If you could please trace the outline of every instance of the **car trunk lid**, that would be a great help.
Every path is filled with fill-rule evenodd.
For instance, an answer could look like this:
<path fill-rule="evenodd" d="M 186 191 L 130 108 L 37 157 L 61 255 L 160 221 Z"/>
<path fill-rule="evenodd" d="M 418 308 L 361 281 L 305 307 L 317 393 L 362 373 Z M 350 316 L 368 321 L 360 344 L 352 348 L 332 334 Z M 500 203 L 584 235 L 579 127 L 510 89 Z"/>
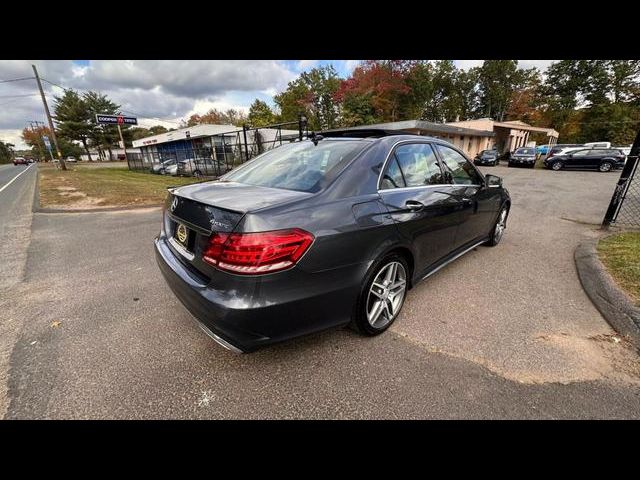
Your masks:
<path fill-rule="evenodd" d="M 216 272 L 214 268 L 202 260 L 202 256 L 212 235 L 216 233 L 229 233 L 235 230 L 245 213 L 303 198 L 312 194 L 302 192 L 228 182 L 214 181 L 171 189 L 165 205 L 164 229 L 170 244 L 182 262 L 196 270 L 194 273 L 204 276 L 203 281 L 207 281 Z"/>

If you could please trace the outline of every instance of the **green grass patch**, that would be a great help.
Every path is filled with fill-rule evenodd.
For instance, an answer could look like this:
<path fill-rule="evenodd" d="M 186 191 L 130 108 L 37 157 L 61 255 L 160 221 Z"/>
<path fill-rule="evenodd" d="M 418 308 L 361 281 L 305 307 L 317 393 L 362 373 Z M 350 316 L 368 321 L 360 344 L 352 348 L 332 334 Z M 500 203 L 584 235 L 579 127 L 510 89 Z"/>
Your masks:
<path fill-rule="evenodd" d="M 601 260 L 609 272 L 616 281 L 620 287 L 624 289 L 634 301 L 636 305 L 640 305 L 640 232 L 627 232 L 610 236 L 600 241 L 598 245 L 598 253 Z"/>
<path fill-rule="evenodd" d="M 87 208 L 159 205 L 166 197 L 168 187 L 196 183 L 198 179 L 190 177 L 177 177 L 156 175 L 132 171 L 125 167 L 105 165 L 68 165 L 68 171 L 57 170 L 54 165 L 39 165 L 40 187 L 40 203 L 42 207 L 57 208 Z"/>

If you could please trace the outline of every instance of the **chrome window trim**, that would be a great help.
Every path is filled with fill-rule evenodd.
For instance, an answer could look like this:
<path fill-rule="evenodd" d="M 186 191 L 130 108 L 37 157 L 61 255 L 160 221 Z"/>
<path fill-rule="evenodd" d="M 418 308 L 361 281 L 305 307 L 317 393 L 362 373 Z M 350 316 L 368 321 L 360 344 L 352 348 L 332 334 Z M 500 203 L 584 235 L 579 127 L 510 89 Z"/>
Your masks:
<path fill-rule="evenodd" d="M 433 149 L 440 168 L 442 170 L 440 155 L 435 147 L 439 145 L 450 148 L 459 153 L 468 162 L 469 162 L 480 177 L 486 183 L 484 176 L 480 170 L 460 151 L 452 145 L 445 145 L 434 140 L 419 140 L 401 140 L 393 144 L 390 148 L 386 156 L 379 174 L 377 182 L 377 192 L 379 193 L 385 191 L 394 191 L 410 189 L 449 186 L 464 186 L 471 187 L 473 186 L 482 187 L 482 185 L 473 184 L 469 185 L 461 184 L 442 184 L 407 187 L 403 187 L 388 189 L 380 189 L 383 172 L 386 170 L 391 155 L 397 146 L 403 144 L 417 144 L 415 143 L 431 145 Z"/>
<path fill-rule="evenodd" d="M 425 185 L 409 187 L 402 187 L 386 189 L 378 190 L 379 195 L 384 192 L 391 192 L 411 190 L 420 189 L 430 188 L 447 187 L 473 187 L 480 188 L 482 185 L 474 184 L 437 184 L 433 185 Z"/>

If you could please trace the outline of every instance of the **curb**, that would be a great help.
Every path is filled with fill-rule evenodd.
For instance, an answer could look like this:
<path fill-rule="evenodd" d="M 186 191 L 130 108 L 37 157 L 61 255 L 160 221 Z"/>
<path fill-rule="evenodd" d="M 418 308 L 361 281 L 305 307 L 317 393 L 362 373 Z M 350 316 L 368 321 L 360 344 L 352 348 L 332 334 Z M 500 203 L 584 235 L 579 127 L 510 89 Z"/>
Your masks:
<path fill-rule="evenodd" d="M 102 207 L 87 209 L 66 209 L 44 208 L 39 208 L 34 210 L 34 212 L 47 214 L 52 213 L 91 213 L 112 212 L 133 210 L 146 209 L 157 209 L 162 207 L 162 204 L 156 204 L 154 205 L 138 205 L 114 207 Z"/>
<path fill-rule="evenodd" d="M 580 243 L 574 252 L 574 258 L 581 284 L 594 305 L 615 331 L 624 337 L 637 348 L 640 348 L 640 308 L 635 305 L 624 291 L 620 289 L 599 259 L 597 252 L 597 243 L 607 236 L 594 239 L 586 240 Z"/>

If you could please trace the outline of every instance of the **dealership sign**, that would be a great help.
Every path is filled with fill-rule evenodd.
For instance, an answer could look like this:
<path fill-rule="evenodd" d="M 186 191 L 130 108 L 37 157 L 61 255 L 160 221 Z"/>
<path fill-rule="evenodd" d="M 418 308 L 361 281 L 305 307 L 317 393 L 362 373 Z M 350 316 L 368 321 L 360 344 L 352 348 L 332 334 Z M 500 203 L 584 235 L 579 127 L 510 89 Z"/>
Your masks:
<path fill-rule="evenodd" d="M 119 115 L 114 115 L 96 114 L 96 120 L 98 124 L 126 125 L 137 125 L 137 117 L 130 117 Z"/>

